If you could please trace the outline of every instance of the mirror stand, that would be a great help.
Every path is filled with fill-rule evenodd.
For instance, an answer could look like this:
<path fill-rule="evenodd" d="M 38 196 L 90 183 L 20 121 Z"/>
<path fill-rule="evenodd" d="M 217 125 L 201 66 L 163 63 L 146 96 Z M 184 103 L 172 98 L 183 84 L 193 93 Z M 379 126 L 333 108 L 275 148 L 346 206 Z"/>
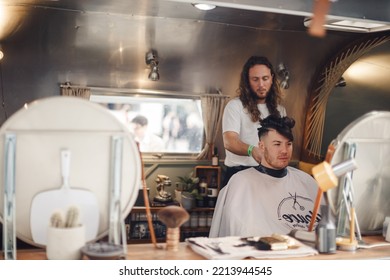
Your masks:
<path fill-rule="evenodd" d="M 4 206 L 3 229 L 3 244 L 4 260 L 16 260 L 16 242 L 15 219 L 15 158 L 16 138 L 15 134 L 7 133 L 5 136 L 5 148 L 4 146 L 5 155 L 4 186 L 5 184 L 4 193 Z"/>
<path fill-rule="evenodd" d="M 121 197 L 121 181 L 122 159 L 123 141 L 123 137 L 119 136 L 113 136 L 111 139 L 111 165 L 110 185 L 111 193 L 110 202 L 109 225 L 109 235 L 108 237 L 109 243 L 119 245 L 122 243 L 123 249 L 123 255 L 127 255 L 127 246 L 126 233 L 124 221 L 122 217 L 122 209 L 120 201 Z"/>
<path fill-rule="evenodd" d="M 341 199 L 338 200 L 337 210 L 336 214 L 337 218 L 336 229 L 336 236 L 341 237 L 350 236 L 355 234 L 351 232 L 351 226 L 353 220 L 354 222 L 354 228 L 356 229 L 356 238 L 358 242 L 362 242 L 362 239 L 357 217 L 356 212 L 351 210 L 355 208 L 353 184 L 352 179 L 353 171 L 349 171 L 340 178 L 339 188 L 338 195 Z M 344 145 L 344 160 L 354 159 L 356 154 L 356 144 L 353 142 L 346 142 Z"/>

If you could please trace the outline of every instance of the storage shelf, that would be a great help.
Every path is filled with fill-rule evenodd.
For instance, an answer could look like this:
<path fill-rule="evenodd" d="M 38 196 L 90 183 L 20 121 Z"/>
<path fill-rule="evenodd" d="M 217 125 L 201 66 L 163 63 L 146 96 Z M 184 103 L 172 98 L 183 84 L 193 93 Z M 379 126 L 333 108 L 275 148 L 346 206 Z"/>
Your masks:
<path fill-rule="evenodd" d="M 182 242 L 186 238 L 200 236 L 208 236 L 211 224 L 214 208 L 212 207 L 197 207 L 186 211 L 190 214 L 189 220 L 183 224 L 180 230 L 181 240 Z M 126 219 L 126 223 L 128 230 L 128 243 L 145 243 L 150 242 L 150 232 L 147 220 L 146 207 L 142 206 L 135 206 L 129 215 Z M 219 192 L 221 181 L 221 167 L 219 166 L 197 165 L 199 166 L 195 166 L 195 175 L 200 178 L 204 177 L 209 187 L 214 176 L 217 182 L 217 196 Z M 158 219 L 157 215 L 158 211 L 164 208 L 166 206 L 155 206 L 150 208 L 151 212 L 153 225 L 156 237 L 159 242 L 165 242 L 166 226 Z"/>
<path fill-rule="evenodd" d="M 221 167 L 219 166 L 208 166 L 198 165 L 200 166 L 195 166 L 195 173 L 198 178 L 206 177 L 206 181 L 208 185 L 209 186 L 210 186 L 212 177 L 215 176 L 216 176 L 218 188 L 217 186 L 217 194 L 218 194 L 221 187 Z"/>
<path fill-rule="evenodd" d="M 204 236 L 208 236 L 210 228 L 212 216 L 215 208 L 209 207 L 200 207 L 187 210 L 190 215 L 189 220 L 180 227 L 180 240 L 183 241 L 189 237 Z M 146 211 L 146 207 L 142 206 L 135 206 L 125 221 L 127 229 L 127 243 L 130 244 L 147 243 L 151 242 L 149 226 L 148 225 Z M 165 207 L 150 207 L 152 220 L 157 242 L 165 242 L 166 228 L 164 224 L 158 219 L 157 212 Z M 204 224 L 207 226 L 199 226 L 199 224 Z"/>

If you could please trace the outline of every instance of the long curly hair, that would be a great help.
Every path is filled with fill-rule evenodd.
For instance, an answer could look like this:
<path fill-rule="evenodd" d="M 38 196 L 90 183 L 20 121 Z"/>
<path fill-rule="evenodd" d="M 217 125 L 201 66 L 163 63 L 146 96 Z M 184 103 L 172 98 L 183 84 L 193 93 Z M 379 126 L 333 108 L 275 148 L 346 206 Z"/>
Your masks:
<path fill-rule="evenodd" d="M 251 56 L 244 65 L 241 74 L 239 86 L 237 90 L 238 96 L 242 103 L 245 109 L 247 109 L 251 116 L 251 120 L 254 122 L 260 121 L 262 118 L 261 114 L 257 106 L 257 102 L 256 95 L 252 90 L 250 86 L 249 77 L 249 69 L 256 65 L 265 65 L 270 69 L 272 77 L 272 85 L 267 95 L 266 100 L 266 105 L 268 109 L 270 114 L 280 117 L 280 113 L 277 109 L 278 104 L 281 102 L 281 95 L 279 86 L 277 81 L 276 74 L 271 63 L 266 57 L 260 56 Z"/>

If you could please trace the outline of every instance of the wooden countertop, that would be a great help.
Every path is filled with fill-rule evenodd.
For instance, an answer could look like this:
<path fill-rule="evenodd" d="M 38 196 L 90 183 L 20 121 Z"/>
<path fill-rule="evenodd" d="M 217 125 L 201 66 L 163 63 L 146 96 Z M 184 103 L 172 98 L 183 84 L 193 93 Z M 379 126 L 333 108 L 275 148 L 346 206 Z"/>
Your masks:
<path fill-rule="evenodd" d="M 186 243 L 182 242 L 177 252 L 173 252 L 165 250 L 165 243 L 158 243 L 162 249 L 155 248 L 153 244 L 149 243 L 145 244 L 132 244 L 127 246 L 128 250 L 126 259 L 133 260 L 205 260 L 202 256 L 194 252 Z M 334 254 L 321 254 L 314 256 L 299 258 L 290 258 L 296 260 L 342 260 L 365 259 L 390 259 L 390 246 L 382 246 L 366 249 L 359 249 L 353 252 L 343 251 L 338 251 Z M 46 254 L 44 249 L 25 249 L 17 251 L 17 260 L 46 260 Z M 386 242 L 382 236 L 367 236 L 362 239 L 368 244 L 376 244 Z M 5 258 L 4 257 L 3 251 L 0 258 L 1 259 Z"/>

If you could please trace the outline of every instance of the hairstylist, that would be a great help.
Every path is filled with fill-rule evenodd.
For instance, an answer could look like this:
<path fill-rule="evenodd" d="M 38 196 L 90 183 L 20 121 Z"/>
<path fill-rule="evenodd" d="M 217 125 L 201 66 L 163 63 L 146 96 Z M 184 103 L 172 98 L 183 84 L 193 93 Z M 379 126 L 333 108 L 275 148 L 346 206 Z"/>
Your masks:
<path fill-rule="evenodd" d="M 225 160 L 226 172 L 223 183 L 221 187 L 225 186 L 232 175 L 239 171 L 250 167 L 259 165 L 261 158 L 261 153 L 257 144 L 258 140 L 257 130 L 260 126 L 260 121 L 270 115 L 274 115 L 278 117 L 282 117 L 286 116 L 286 111 L 284 107 L 280 105 L 281 97 L 279 86 L 276 78 L 276 74 L 271 63 L 266 57 L 258 56 L 252 56 L 247 60 L 242 69 L 239 87 L 237 91 L 238 96 L 229 101 L 224 110 L 222 123 L 223 139 L 226 156 Z"/>

